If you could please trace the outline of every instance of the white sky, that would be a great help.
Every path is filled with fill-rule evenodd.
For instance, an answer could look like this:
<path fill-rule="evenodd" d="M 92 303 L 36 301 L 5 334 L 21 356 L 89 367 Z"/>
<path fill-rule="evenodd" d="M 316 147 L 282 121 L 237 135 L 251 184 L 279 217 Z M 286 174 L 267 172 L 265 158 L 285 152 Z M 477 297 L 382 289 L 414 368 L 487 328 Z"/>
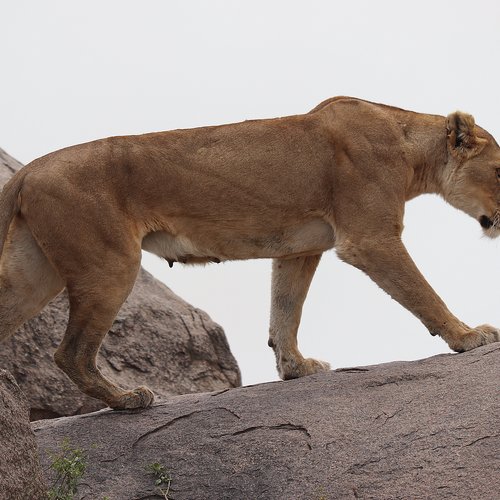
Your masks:
<path fill-rule="evenodd" d="M 0 5 L 0 147 L 24 163 L 53 150 L 100 137 L 216 124 L 306 112 L 324 99 L 336 95 L 351 95 L 424 112 L 445 114 L 460 108 L 473 114 L 478 122 L 500 140 L 499 92 L 500 88 L 500 3 L 496 1 L 328 1 L 143 1 L 115 0 L 57 1 L 15 0 Z M 305 304 L 299 339 L 303 354 L 329 361 L 335 367 L 424 357 L 449 350 L 441 339 L 431 337 L 417 319 L 390 298 L 360 272 L 339 261 L 333 251 L 324 255 Z M 479 224 L 434 197 L 426 196 L 407 204 L 404 240 L 422 272 L 457 316 L 472 326 L 486 322 L 500 326 L 500 310 L 494 283 L 500 283 L 499 244 L 482 238 Z M 164 260 L 145 254 L 142 264 L 183 298 L 204 309 L 223 326 L 247 384 L 277 379 L 272 352 L 267 346 L 270 291 L 270 261 L 252 261 L 193 268 L 169 267 Z"/>

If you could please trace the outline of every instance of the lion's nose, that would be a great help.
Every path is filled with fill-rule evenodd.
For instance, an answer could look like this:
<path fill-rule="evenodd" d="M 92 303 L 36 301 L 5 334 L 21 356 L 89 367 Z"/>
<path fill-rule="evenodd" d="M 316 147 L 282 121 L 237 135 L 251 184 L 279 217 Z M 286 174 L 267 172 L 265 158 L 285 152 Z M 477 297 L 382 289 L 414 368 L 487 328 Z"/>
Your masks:
<path fill-rule="evenodd" d="M 485 229 L 488 229 L 493 226 L 493 223 L 490 218 L 484 215 L 483 215 L 479 218 L 479 222 L 481 226 Z"/>

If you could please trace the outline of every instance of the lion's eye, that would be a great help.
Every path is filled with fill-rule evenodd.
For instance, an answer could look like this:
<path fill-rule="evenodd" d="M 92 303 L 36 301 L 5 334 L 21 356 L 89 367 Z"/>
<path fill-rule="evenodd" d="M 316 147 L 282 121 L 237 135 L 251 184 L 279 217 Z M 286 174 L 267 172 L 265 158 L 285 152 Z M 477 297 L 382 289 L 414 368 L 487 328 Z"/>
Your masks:
<path fill-rule="evenodd" d="M 496 176 L 499 181 L 500 179 L 500 168 L 496 168 Z"/>

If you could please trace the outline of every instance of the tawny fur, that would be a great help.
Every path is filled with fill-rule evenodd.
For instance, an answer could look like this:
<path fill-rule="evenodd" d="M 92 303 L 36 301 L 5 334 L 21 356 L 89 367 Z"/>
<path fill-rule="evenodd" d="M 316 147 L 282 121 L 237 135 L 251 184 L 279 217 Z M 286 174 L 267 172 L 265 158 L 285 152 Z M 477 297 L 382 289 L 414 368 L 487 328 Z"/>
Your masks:
<path fill-rule="evenodd" d="M 343 260 L 363 270 L 388 293 L 419 318 L 433 335 L 441 335 L 453 350 L 461 351 L 499 340 L 499 330 L 486 325 L 472 329 L 453 316 L 414 265 L 401 240 L 405 201 L 423 193 L 435 193 L 481 222 L 490 237 L 500 233 L 500 148 L 491 135 L 476 125 L 472 116 L 458 112 L 446 117 L 421 114 L 347 97 L 336 97 L 321 104 L 308 114 L 220 126 L 105 139 L 60 150 L 32 162 L 10 180 L 0 198 L 0 315 L 0 340 L 6 338 L 67 286 L 70 302 L 70 316 L 67 331 L 54 359 L 84 392 L 116 408 L 146 407 L 153 402 L 153 394 L 145 386 L 127 392 L 103 377 L 96 366 L 96 354 L 118 311 L 133 286 L 140 265 L 141 247 L 172 262 L 201 263 L 236 259 L 273 258 L 272 301 L 269 344 L 275 351 L 279 374 L 284 379 L 302 376 L 329 369 L 327 363 L 303 358 L 296 343 L 303 302 L 322 252 L 334 248 Z"/>

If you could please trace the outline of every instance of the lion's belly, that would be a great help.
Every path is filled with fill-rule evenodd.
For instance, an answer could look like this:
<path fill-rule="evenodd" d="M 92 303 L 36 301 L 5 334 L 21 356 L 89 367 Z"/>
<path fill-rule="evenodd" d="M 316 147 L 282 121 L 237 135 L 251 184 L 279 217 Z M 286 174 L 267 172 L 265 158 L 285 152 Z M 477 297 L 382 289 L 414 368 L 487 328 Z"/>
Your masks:
<path fill-rule="evenodd" d="M 334 233 L 330 224 L 318 218 L 302 224 L 283 229 L 267 228 L 253 234 L 247 231 L 220 231 L 214 230 L 211 235 L 209 231 L 205 231 L 201 234 L 182 234 L 174 235 L 166 231 L 158 231 L 150 233 L 144 237 L 142 244 L 143 249 L 172 262 L 181 262 L 190 264 L 259 258 L 273 258 L 317 254 L 332 248 L 334 244 Z"/>

